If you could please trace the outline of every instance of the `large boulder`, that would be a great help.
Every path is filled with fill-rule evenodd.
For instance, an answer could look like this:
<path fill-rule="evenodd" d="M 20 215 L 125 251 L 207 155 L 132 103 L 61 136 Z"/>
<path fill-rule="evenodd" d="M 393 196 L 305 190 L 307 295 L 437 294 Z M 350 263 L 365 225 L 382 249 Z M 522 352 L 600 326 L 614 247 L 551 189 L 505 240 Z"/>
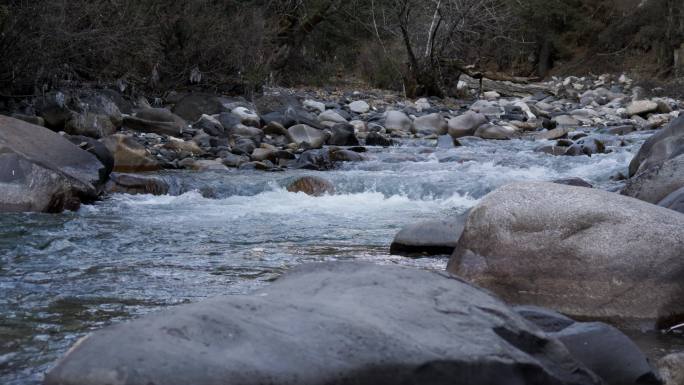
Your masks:
<path fill-rule="evenodd" d="M 574 359 L 558 340 L 550 338 L 503 303 L 485 292 L 447 274 L 394 266 L 339 262 L 311 264 L 295 268 L 266 288 L 247 296 L 225 296 L 174 308 L 96 332 L 77 343 L 45 378 L 45 385 L 103 385 L 117 383 L 132 385 L 287 384 L 317 385 L 330 384 L 457 384 L 468 385 L 501 384 L 551 385 L 560 384 L 600 384 L 601 380 Z"/>
<path fill-rule="evenodd" d="M 467 215 L 461 215 L 450 221 L 444 220 L 433 220 L 420 222 L 408 225 L 400 230 L 396 235 L 390 246 L 390 254 L 395 255 L 401 255 L 413 257 L 428 255 L 450 255 L 454 250 L 462 233 Z"/>
<path fill-rule="evenodd" d="M 637 100 L 639 101 L 634 101 L 629 104 L 626 109 L 626 113 L 631 116 L 632 115 L 641 115 L 658 111 L 658 103 L 648 100 Z"/>
<path fill-rule="evenodd" d="M 658 366 L 664 380 L 664 385 L 684 385 L 684 352 L 682 352 L 669 354 L 658 361 Z"/>
<path fill-rule="evenodd" d="M 20 212 L 24 211 L 59 212 L 65 209 L 76 209 L 82 201 L 91 201 L 97 198 L 99 188 L 107 176 L 106 168 L 94 155 L 80 148 L 61 136 L 43 127 L 30 124 L 20 120 L 0 115 L 0 212 Z"/>
<path fill-rule="evenodd" d="M 635 176 L 627 180 L 625 187 L 621 192 L 622 194 L 652 203 L 657 204 L 669 195 L 684 186 L 684 153 L 680 156 L 667 160 L 662 163 L 653 166 L 641 172 Z"/>
<path fill-rule="evenodd" d="M 513 138 L 518 132 L 512 127 L 487 124 L 481 126 L 475 131 L 474 136 L 479 137 L 485 139 L 493 139 L 504 140 Z"/>
<path fill-rule="evenodd" d="M 421 116 L 416 118 L 413 123 L 414 129 L 415 132 L 422 135 L 443 135 L 447 133 L 448 129 L 447 122 L 442 114 L 438 113 L 433 113 L 427 115 Z"/>
<path fill-rule="evenodd" d="M 124 119 L 124 126 L 129 129 L 142 132 L 173 136 L 180 136 L 187 124 L 182 118 L 167 109 L 161 108 L 147 108 L 139 111 L 133 116 L 126 116 Z"/>
<path fill-rule="evenodd" d="M 359 142 L 355 134 L 354 126 L 347 123 L 342 123 L 336 124 L 331 128 L 331 136 L 328 141 L 328 144 L 338 146 L 358 146 Z"/>
<path fill-rule="evenodd" d="M 462 235 L 448 265 L 448 270 L 492 291 L 511 303 L 533 304 L 554 309 L 568 315 L 596 319 L 604 319 L 626 327 L 655 327 L 664 326 L 684 316 L 684 216 L 673 211 L 617 194 L 594 189 L 549 183 L 512 183 L 489 194 L 471 210 Z"/>
<path fill-rule="evenodd" d="M 299 124 L 288 128 L 288 132 L 293 142 L 301 146 L 312 148 L 319 148 L 323 146 L 327 140 L 327 136 L 325 132 L 304 124 Z"/>
<path fill-rule="evenodd" d="M 465 114 L 449 119 L 448 124 L 448 132 L 453 138 L 457 138 L 474 135 L 476 129 L 488 121 L 486 116 L 472 111 L 465 112 Z"/>
<path fill-rule="evenodd" d="M 190 93 L 177 102 L 172 109 L 173 113 L 188 121 L 192 122 L 197 120 L 204 114 L 211 115 L 218 114 L 222 112 L 227 112 L 223 104 L 222 98 L 216 95 L 204 93 Z"/>
<path fill-rule="evenodd" d="M 631 177 L 654 166 L 661 164 L 667 160 L 678 156 L 684 154 L 684 115 L 672 121 L 667 127 L 665 127 L 645 141 L 637 154 L 632 160 L 629 166 L 629 176 Z"/>
<path fill-rule="evenodd" d="M 410 118 L 404 113 L 400 111 L 391 110 L 384 113 L 384 126 L 389 132 L 396 131 L 407 133 L 411 131 L 413 124 Z"/>
<path fill-rule="evenodd" d="M 152 157 L 144 146 L 131 137 L 121 134 L 116 134 L 102 139 L 103 143 L 114 157 L 114 171 L 126 173 L 129 172 L 140 172 L 157 170 L 161 168 L 157 160 Z"/>
<path fill-rule="evenodd" d="M 117 131 L 117 127 L 108 116 L 98 114 L 89 112 L 73 114 L 69 120 L 65 123 L 65 131 L 72 135 L 80 135 L 95 138 L 99 138 L 111 135 Z"/>
<path fill-rule="evenodd" d="M 104 168 L 100 169 L 100 180 L 105 181 L 113 170 L 114 166 L 114 157 L 103 143 L 93 138 L 84 136 L 65 135 L 64 138 L 65 138 L 82 149 L 94 155 L 104 166 Z"/>

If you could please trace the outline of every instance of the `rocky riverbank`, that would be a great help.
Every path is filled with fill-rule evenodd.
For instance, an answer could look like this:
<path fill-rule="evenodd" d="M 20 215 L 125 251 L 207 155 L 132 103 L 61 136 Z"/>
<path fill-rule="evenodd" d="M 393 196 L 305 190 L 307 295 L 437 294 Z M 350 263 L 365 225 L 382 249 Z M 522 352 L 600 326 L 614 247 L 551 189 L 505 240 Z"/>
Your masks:
<path fill-rule="evenodd" d="M 169 383 L 209 384 L 229 378 L 242 383 L 391 383 L 399 375 L 408 383 L 501 383 L 504 379 L 523 384 L 634 384 L 681 383 L 681 354 L 644 355 L 630 339 L 609 324 L 631 333 L 649 330 L 679 339 L 684 319 L 684 235 L 682 158 L 684 154 L 683 102 L 666 98 L 648 98 L 625 77 L 608 77 L 568 78 L 516 89 L 514 97 L 487 90 L 479 101 L 427 99 L 408 101 L 392 93 L 273 89 L 253 100 L 205 94 L 171 94 L 159 101 L 132 100 L 107 90 L 60 91 L 14 107 L 13 117 L 0 117 L 0 182 L 2 211 L 60 211 L 105 198 L 104 202 L 81 209 L 75 221 L 102 248 L 101 239 L 144 235 L 130 263 L 183 241 L 211 249 L 203 258 L 237 252 L 239 244 L 213 251 L 210 245 L 222 244 L 217 229 L 257 213 L 259 220 L 229 231 L 247 245 L 246 259 L 275 260 L 262 246 L 282 241 L 323 247 L 329 237 L 365 238 L 360 221 L 378 221 L 372 231 L 405 224 L 388 251 L 413 257 L 451 254 L 446 273 L 352 263 L 313 264 L 298 268 L 250 295 L 221 297 L 178 307 L 98 331 L 75 346 L 45 379 L 48 384 Z M 111 203 L 130 205 L 135 216 L 159 216 L 164 225 L 139 219 L 127 226 L 86 225 L 79 216 L 116 216 Z M 433 202 L 435 195 L 445 202 L 457 195 L 459 208 L 422 223 L 406 215 L 411 206 Z M 159 203 L 146 195 L 135 201 L 131 194 L 166 195 L 158 199 L 179 201 L 172 216 L 148 208 Z M 280 192 L 299 202 L 286 211 L 263 201 Z M 252 193 L 232 185 L 222 194 L 220 185 L 233 178 L 259 184 Z M 312 209 L 341 196 L 352 197 L 332 214 Z M 225 222 L 210 200 L 224 200 L 236 214 Z M 375 194 L 395 188 L 367 206 L 353 194 Z M 321 249 L 313 260 L 339 259 L 339 254 Z M 56 253 L 79 258 L 71 246 Z M 181 228 L 172 226 L 175 215 L 184 216 Z M 67 270 L 64 277 L 90 276 Z M 368 244 L 349 253 L 368 253 Z M 409 200 L 394 208 L 396 196 Z M 472 178 L 451 180 L 449 173 Z M 194 213 L 202 204 L 213 208 Z M 420 190 L 417 199 L 407 186 Z M 171 256 L 152 262 L 167 264 Z M 87 243 L 78 239 L 75 250 Z M 291 269 L 288 261 L 279 271 Z"/>

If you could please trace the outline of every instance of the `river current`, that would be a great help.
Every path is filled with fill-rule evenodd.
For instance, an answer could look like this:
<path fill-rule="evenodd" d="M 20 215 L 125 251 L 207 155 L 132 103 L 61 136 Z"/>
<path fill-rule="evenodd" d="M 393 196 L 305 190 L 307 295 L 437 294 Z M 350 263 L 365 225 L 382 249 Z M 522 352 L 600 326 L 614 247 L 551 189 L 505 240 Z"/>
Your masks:
<path fill-rule="evenodd" d="M 430 269 L 444 269 L 449 256 L 413 260 L 388 254 L 389 245 L 400 227 L 422 220 L 444 218 L 464 212 L 490 191 L 508 182 L 580 177 L 602 189 L 616 191 L 622 185 L 612 177 L 623 172 L 648 134 L 638 133 L 625 137 L 625 147 L 610 147 L 612 153 L 577 157 L 555 156 L 533 151 L 544 143 L 525 140 L 467 142 L 461 147 L 445 149 L 435 147 L 435 141 L 412 141 L 387 149 L 369 147 L 365 162 L 348 163 L 333 171 L 290 170 L 278 173 L 233 170 L 226 172 L 164 172 L 159 174 L 172 185 L 172 195 L 162 196 L 117 194 L 74 212 L 55 215 L 39 214 L 0 214 L 0 383 L 8 385 L 40 384 L 44 373 L 77 339 L 94 330 L 162 308 L 218 295 L 246 293 L 267 284 L 292 266 L 307 262 L 334 260 L 362 260 L 385 264 L 401 264 Z M 300 175 L 319 175 L 335 184 L 336 194 L 316 197 L 286 191 L 285 184 Z M 661 337 L 636 336 L 648 350 L 684 349 L 684 341 L 670 338 L 654 344 Z"/>

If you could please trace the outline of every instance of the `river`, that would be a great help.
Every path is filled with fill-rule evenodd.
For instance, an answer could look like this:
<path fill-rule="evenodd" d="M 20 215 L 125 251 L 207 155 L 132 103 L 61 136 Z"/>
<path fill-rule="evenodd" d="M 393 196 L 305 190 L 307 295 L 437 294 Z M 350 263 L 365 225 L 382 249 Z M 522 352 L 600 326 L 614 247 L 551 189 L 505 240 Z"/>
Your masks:
<path fill-rule="evenodd" d="M 307 262 L 333 260 L 363 260 L 386 264 L 402 264 L 431 269 L 444 269 L 447 256 L 415 260 L 387 255 L 393 237 L 403 225 L 426 219 L 444 218 L 464 212 L 490 191 L 510 181 L 580 177 L 603 189 L 617 191 L 622 183 L 611 178 L 620 172 L 625 173 L 628 164 L 648 134 L 636 133 L 626 137 L 627 146 L 611 148 L 611 153 L 576 157 L 553 156 L 533 151 L 543 143 L 524 140 L 467 142 L 461 147 L 450 149 L 435 148 L 435 141 L 407 141 L 390 149 L 369 148 L 366 162 L 348 163 L 335 171 L 319 172 L 297 170 L 275 173 L 256 171 L 204 172 L 164 172 L 159 174 L 172 185 L 173 196 L 114 195 L 78 211 L 56 215 L 38 214 L 1 214 L 0 223 L 0 383 L 8 385 L 39 384 L 45 371 L 80 337 L 92 330 L 169 306 L 223 294 L 246 293 L 268 283 L 290 267 Z M 284 187 L 290 179 L 302 175 L 317 175 L 332 181 L 337 193 L 319 198 L 285 191 Z M 636 339 L 653 355 L 684 346 L 682 338 L 651 338 L 646 334 Z"/>

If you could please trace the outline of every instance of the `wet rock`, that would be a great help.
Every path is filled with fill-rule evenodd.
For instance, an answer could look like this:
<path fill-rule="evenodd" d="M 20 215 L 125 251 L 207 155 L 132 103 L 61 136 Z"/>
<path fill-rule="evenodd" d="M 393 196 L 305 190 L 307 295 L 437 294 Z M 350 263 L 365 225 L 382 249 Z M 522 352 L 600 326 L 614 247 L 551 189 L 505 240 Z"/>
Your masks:
<path fill-rule="evenodd" d="M 318 116 L 318 119 L 322 122 L 344 123 L 347 123 L 347 120 L 337 112 L 333 110 L 326 110 Z"/>
<path fill-rule="evenodd" d="M 370 107 L 367 102 L 363 101 L 355 101 L 351 103 L 350 102 L 349 107 L 350 111 L 357 114 L 363 114 L 369 112 L 370 108 Z"/>
<path fill-rule="evenodd" d="M 114 134 L 117 130 L 117 126 L 114 125 L 108 116 L 91 113 L 76 113 L 72 115 L 70 119 L 65 122 L 65 131 L 72 135 L 80 135 L 95 138 L 100 138 Z"/>
<path fill-rule="evenodd" d="M 664 385 L 684 385 L 684 353 L 676 353 L 672 354 L 669 354 L 658 361 L 657 365 L 664 381 Z"/>
<path fill-rule="evenodd" d="M 536 152 L 540 152 L 556 156 L 563 155 L 567 152 L 568 148 L 567 146 L 555 145 L 545 145 L 539 147 L 535 149 Z"/>
<path fill-rule="evenodd" d="M 205 151 L 194 141 L 186 141 L 172 137 L 169 137 L 169 141 L 162 147 L 192 156 L 202 155 Z"/>
<path fill-rule="evenodd" d="M 684 115 L 672 121 L 667 127 L 665 127 L 645 141 L 637 154 L 632 160 L 629 166 L 629 176 L 631 177 L 640 172 L 662 163 L 667 160 L 678 156 L 684 154 Z"/>
<path fill-rule="evenodd" d="M 564 155 L 573 156 L 578 156 L 583 155 L 592 156 L 590 155 L 605 153 L 606 149 L 605 144 L 601 141 L 595 138 L 591 137 L 587 137 L 578 140 L 568 148 Z"/>
<path fill-rule="evenodd" d="M 658 373 L 650 364 L 639 348 L 625 335 L 617 329 L 609 325 L 598 322 L 577 322 L 556 312 L 547 309 L 530 306 L 522 306 L 514 308 L 518 313 L 538 326 L 549 335 L 560 340 L 574 357 L 604 380 L 607 385 L 644 385 L 648 384 L 657 385 L 661 384 Z"/>
<path fill-rule="evenodd" d="M 343 123 L 341 124 L 336 124 L 331 128 L 332 134 L 328 141 L 328 144 L 338 146 L 356 146 L 360 144 L 354 132 L 354 127 L 349 124 Z"/>
<path fill-rule="evenodd" d="M 413 124 L 411 120 L 407 115 L 400 111 L 391 110 L 384 113 L 384 126 L 386 130 L 391 131 L 410 132 Z"/>
<path fill-rule="evenodd" d="M 458 138 L 466 136 L 472 136 L 478 127 L 488 122 L 485 115 L 473 112 L 474 111 L 469 111 L 464 114 L 450 119 L 448 120 L 448 133 L 454 138 Z"/>
<path fill-rule="evenodd" d="M 542 132 L 535 135 L 536 140 L 553 140 L 562 138 L 567 137 L 567 134 L 572 130 L 567 127 L 560 127 Z"/>
<path fill-rule="evenodd" d="M 205 159 L 201 160 L 196 160 L 189 158 L 187 158 L 178 163 L 180 167 L 196 171 L 204 172 L 207 171 L 226 171 L 227 167 L 222 163 L 224 162 L 220 159 L 209 160 Z"/>
<path fill-rule="evenodd" d="M 184 120 L 167 109 L 159 108 L 147 108 L 139 111 L 133 116 L 126 116 L 124 119 L 124 127 L 133 130 L 141 132 L 161 134 L 179 137 L 182 133 L 187 124 Z"/>
<path fill-rule="evenodd" d="M 498 119 L 504 112 L 502 107 L 498 103 L 489 101 L 479 100 L 471 105 L 470 110 L 478 113 L 483 114 L 489 117 L 496 118 Z"/>
<path fill-rule="evenodd" d="M 402 255 L 412 257 L 416 257 L 434 255 L 449 255 L 454 251 L 464 227 L 467 214 L 465 214 L 455 218 L 454 220 L 434 220 L 421 222 L 409 225 L 401 229 L 394 238 L 390 246 L 390 254 L 395 255 Z"/>
<path fill-rule="evenodd" d="M 136 141 L 132 137 L 120 134 L 116 134 L 102 139 L 102 142 L 114 157 L 114 171 L 123 173 L 151 171 L 157 170 L 161 168 L 158 162 L 150 155 L 145 147 Z"/>
<path fill-rule="evenodd" d="M 554 180 L 553 183 L 572 186 L 581 187 L 593 188 L 593 185 L 585 180 L 581 178 L 573 177 L 574 178 L 570 178 L 558 179 Z"/>
<path fill-rule="evenodd" d="M 295 162 L 292 163 L 293 167 L 298 168 L 323 171 L 326 170 L 334 169 L 339 162 L 360 161 L 364 158 L 359 154 L 352 151 L 339 149 L 334 147 L 304 151 Z"/>
<path fill-rule="evenodd" d="M 569 115 L 561 115 L 553 117 L 552 121 L 556 123 L 557 126 L 564 127 L 575 127 L 580 125 L 579 121 L 573 117 Z"/>
<path fill-rule="evenodd" d="M 326 110 L 326 106 L 325 103 L 320 102 L 312 100 L 305 100 L 303 103 L 304 107 L 306 107 L 311 110 L 317 111 L 320 113 L 324 112 Z"/>
<path fill-rule="evenodd" d="M 230 132 L 233 128 L 240 124 L 241 124 L 241 118 L 231 113 L 224 112 L 219 114 L 217 119 L 226 132 Z"/>
<path fill-rule="evenodd" d="M 100 169 L 100 180 L 105 181 L 113 170 L 114 166 L 114 157 L 103 143 L 93 138 L 84 136 L 78 136 L 66 135 L 63 137 L 82 149 L 94 155 L 104 166 L 104 168 Z"/>
<path fill-rule="evenodd" d="M 380 134 L 375 132 L 370 132 L 366 137 L 365 141 L 365 145 L 370 146 L 378 146 L 387 147 L 392 145 L 393 144 L 392 140 Z"/>
<path fill-rule="evenodd" d="M 252 139 L 244 137 L 236 137 L 232 143 L 232 153 L 239 155 L 245 155 L 250 156 L 258 146 Z"/>
<path fill-rule="evenodd" d="M 191 384 L 204 385 L 229 382 L 235 384 L 390 384 L 399 379 L 406 384 L 452 384 L 457 377 L 464 384 L 590 385 L 602 382 L 570 356 L 561 343 L 548 337 L 504 304 L 483 291 L 446 274 L 392 266 L 340 262 L 311 264 L 292 269 L 274 283 L 250 296 L 226 296 L 174 307 L 165 311 L 98 331 L 78 343 L 46 376 L 45 385 L 110 385 L 113 373 L 130 385 L 160 384 L 171 385 Z"/>
<path fill-rule="evenodd" d="M 220 97 L 211 94 L 201 93 L 190 93 L 178 101 L 172 109 L 173 113 L 179 116 L 185 120 L 191 122 L 197 121 L 203 114 L 210 115 L 220 114 L 222 112 L 226 112 Z"/>
<path fill-rule="evenodd" d="M 105 189 L 109 193 L 141 194 L 164 195 L 169 193 L 169 185 L 159 177 L 127 174 L 114 173 L 110 175 L 110 179 L 107 183 Z"/>
<path fill-rule="evenodd" d="M 251 159 L 254 161 L 265 161 L 263 160 L 275 161 L 277 157 L 276 155 L 276 151 L 272 149 L 262 148 L 255 148 L 251 155 Z"/>
<path fill-rule="evenodd" d="M 658 111 L 658 103 L 648 100 L 639 100 L 631 103 L 627 106 L 627 114 L 631 116 L 632 115 L 643 115 L 648 113 Z"/>
<path fill-rule="evenodd" d="M 237 155 L 230 153 L 221 155 L 221 161 L 225 166 L 235 168 L 239 167 L 241 165 L 250 161 L 249 157 L 242 155 Z"/>
<path fill-rule="evenodd" d="M 462 236 L 448 265 L 449 271 L 492 291 L 510 303 L 523 303 L 548 307 L 568 315 L 596 319 L 606 319 L 626 327 L 651 327 L 662 326 L 684 315 L 684 265 L 681 258 L 684 253 L 684 215 L 634 199 L 601 190 L 538 182 L 510 184 L 492 192 L 471 210 Z"/>
<path fill-rule="evenodd" d="M 504 140 L 513 138 L 517 132 L 514 128 L 506 126 L 502 126 L 487 124 L 481 126 L 476 130 L 474 135 L 481 138 L 486 139 L 493 139 Z"/>
<path fill-rule="evenodd" d="M 327 134 L 323 131 L 303 124 L 299 124 L 288 128 L 288 132 L 294 143 L 297 143 L 298 145 L 310 148 L 319 148 L 323 146 L 327 139 Z"/>
<path fill-rule="evenodd" d="M 46 127 L 56 130 L 62 130 L 64 127 L 67 120 L 71 118 L 73 112 L 69 109 L 67 104 L 70 98 L 68 95 L 60 91 L 49 93 L 36 99 L 36 107 L 37 115 L 44 119 Z"/>
<path fill-rule="evenodd" d="M 311 176 L 306 176 L 304 177 L 300 177 L 288 184 L 287 191 L 295 193 L 302 192 L 308 195 L 314 196 L 331 195 L 335 194 L 335 188 L 333 184 L 327 180 L 319 177 Z"/>
<path fill-rule="evenodd" d="M 650 203 L 657 204 L 671 194 L 684 186 L 684 154 L 650 167 L 642 171 L 635 176 L 627 180 L 626 184 L 621 194 L 636 198 Z"/>
<path fill-rule="evenodd" d="M 227 134 L 225 129 L 218 119 L 208 115 L 202 115 L 196 122 L 192 124 L 193 128 L 202 130 L 207 134 L 211 136 L 226 136 Z"/>
<path fill-rule="evenodd" d="M 237 107 L 232 109 L 231 113 L 240 119 L 240 123 L 244 124 L 248 126 L 256 127 L 260 127 L 260 119 L 258 115 L 254 112 L 244 107 Z"/>
<path fill-rule="evenodd" d="M 659 202 L 658 203 L 659 206 L 667 208 L 684 214 L 684 187 L 683 187 L 671 193 L 666 197 Z"/>
<path fill-rule="evenodd" d="M 413 130 L 417 133 L 423 135 L 445 135 L 448 131 L 448 126 L 446 121 L 442 114 L 438 113 L 433 113 L 427 115 L 421 116 L 415 119 L 413 123 Z"/>
<path fill-rule="evenodd" d="M 33 125 L 23 121 L 0 115 L 0 212 L 20 212 L 25 211 L 48 212 L 60 212 L 66 209 L 77 209 L 81 202 L 91 201 L 97 198 L 99 188 L 106 177 L 105 166 L 92 154 L 80 148 L 61 136 L 44 127 Z"/>
<path fill-rule="evenodd" d="M 449 135 L 442 135 L 438 137 L 437 142 L 437 147 L 446 149 L 453 148 L 460 145 L 456 139 Z"/>

